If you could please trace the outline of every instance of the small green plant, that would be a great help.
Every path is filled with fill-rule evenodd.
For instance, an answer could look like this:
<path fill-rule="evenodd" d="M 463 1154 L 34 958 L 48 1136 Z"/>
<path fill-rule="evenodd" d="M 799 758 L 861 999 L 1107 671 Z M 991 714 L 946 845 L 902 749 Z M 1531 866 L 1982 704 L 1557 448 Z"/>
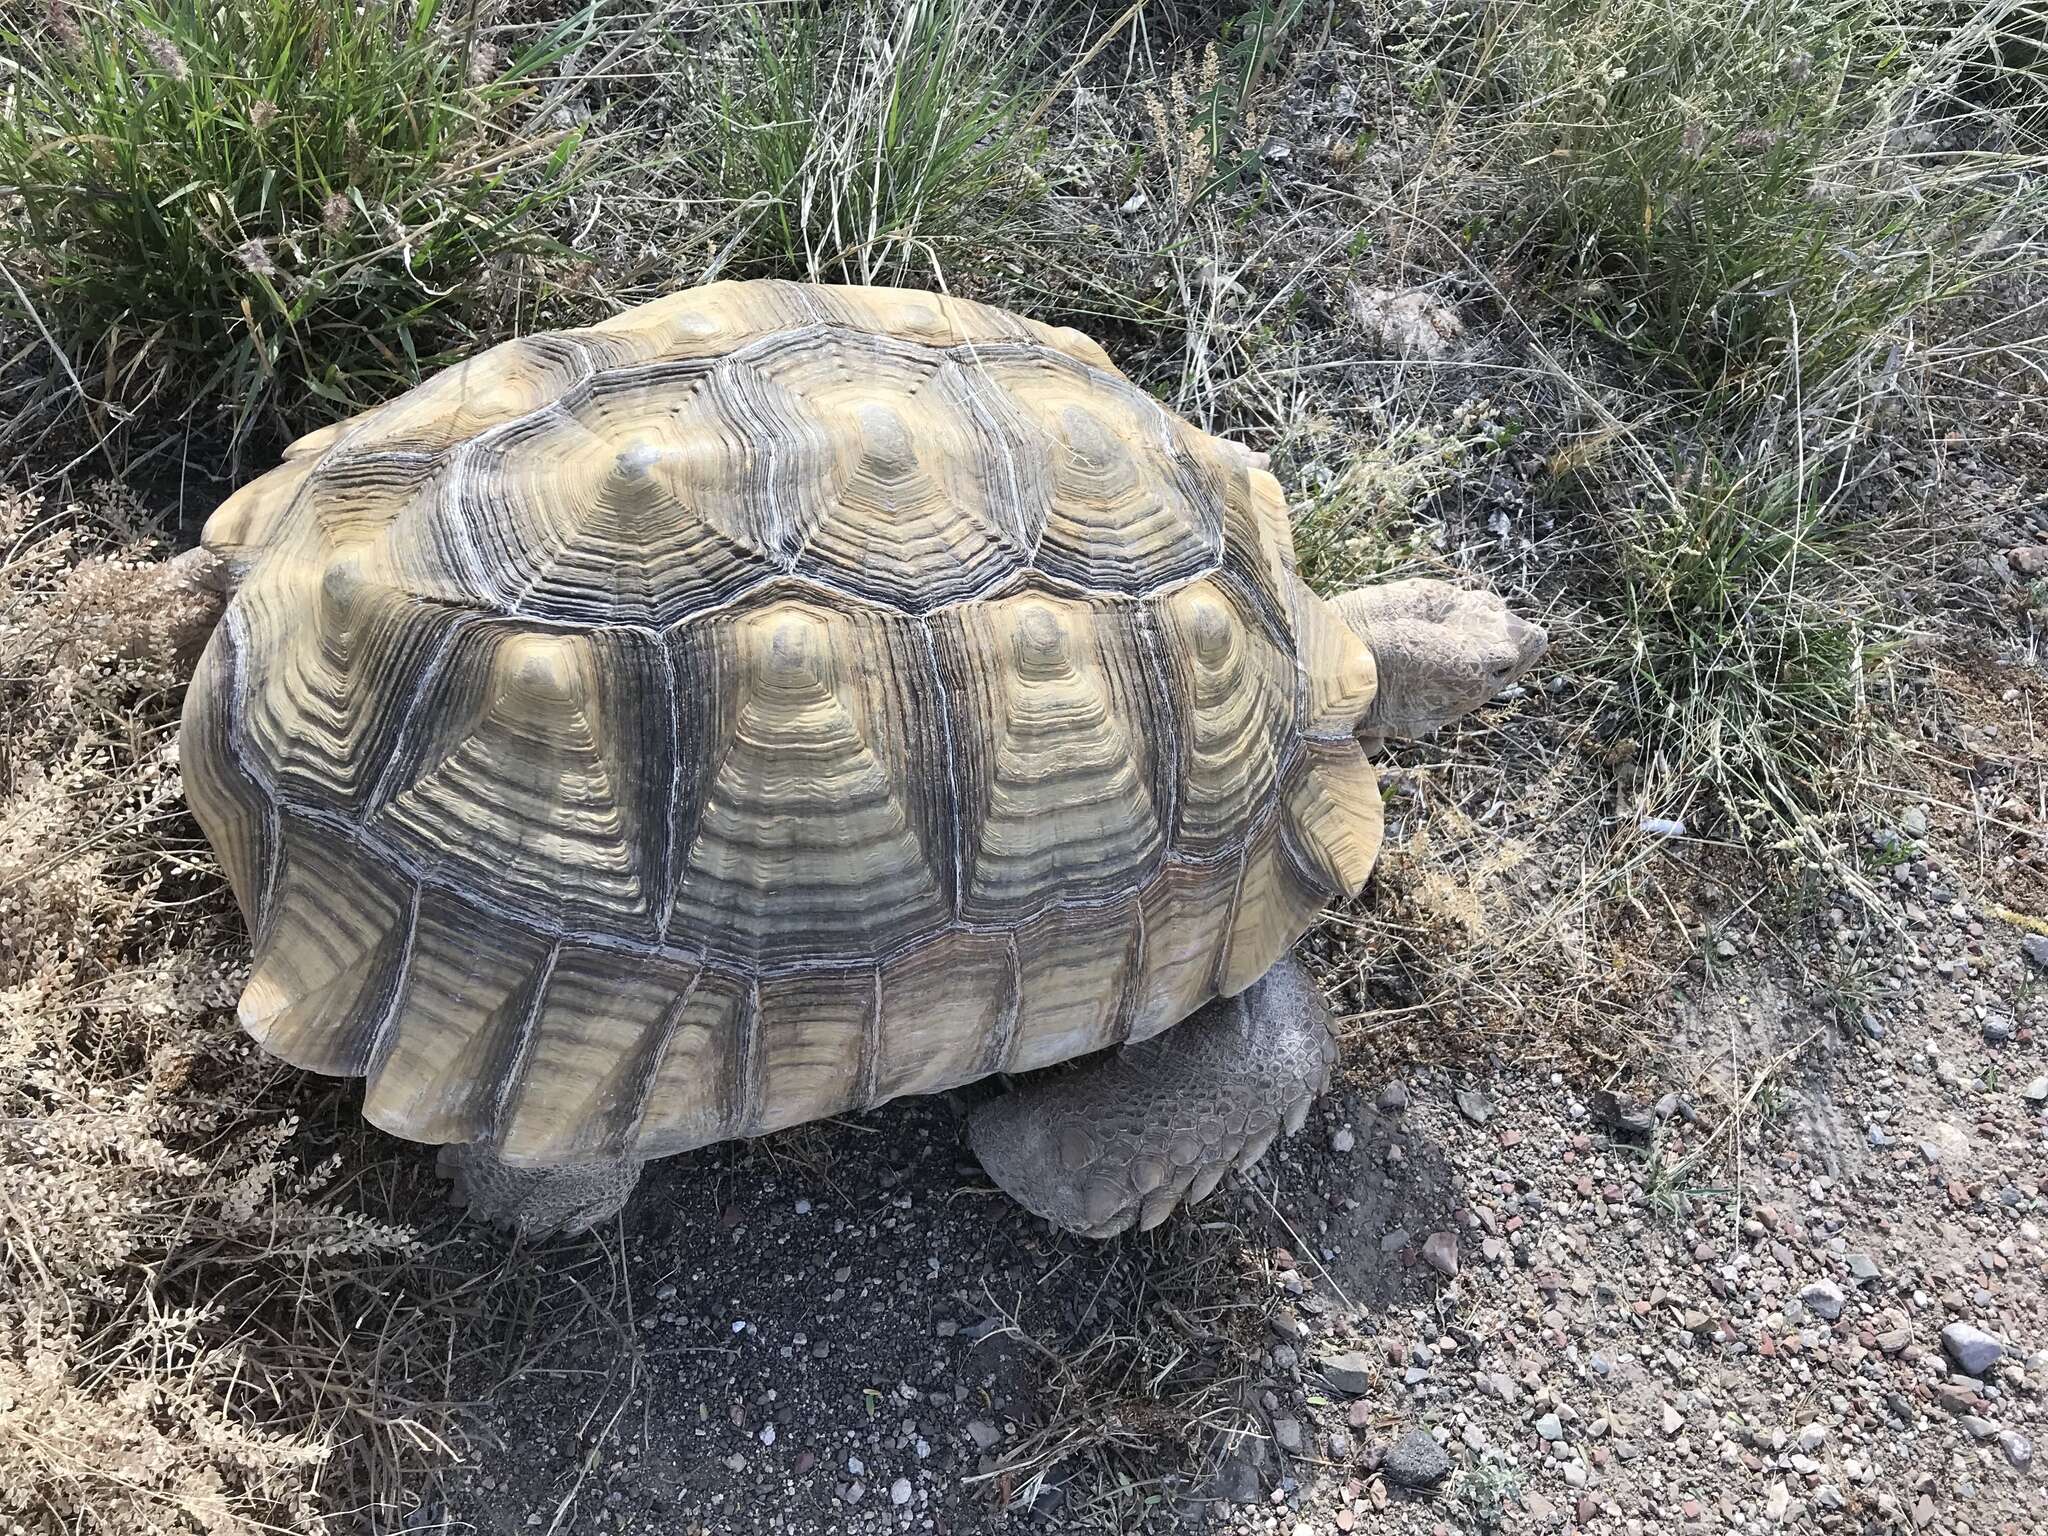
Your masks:
<path fill-rule="evenodd" d="M 1039 185 L 1033 168 L 1043 142 L 1035 121 L 1045 92 L 1034 83 L 1011 16 L 983 0 L 915 0 L 898 8 L 873 2 L 829 6 L 818 0 L 778 0 L 737 10 L 724 46 L 680 55 L 671 95 L 682 116 L 674 138 L 682 171 L 695 189 L 709 189 L 723 202 L 725 264 L 741 273 L 872 283 L 903 282 L 913 273 L 943 276 L 949 255 L 1004 249 Z"/>
<path fill-rule="evenodd" d="M 1459 1496 L 1479 1531 L 1501 1530 L 1506 1520 L 1510 1503 L 1519 1497 L 1523 1480 L 1518 1472 L 1488 1453 L 1477 1461 L 1458 1485 Z"/>
<path fill-rule="evenodd" d="M 1614 660 L 1637 731 L 1649 743 L 1673 786 L 1709 790 L 1739 822 L 1760 815 L 1759 831 L 1785 827 L 1828 800 L 1829 788 L 1854 768 L 1863 717 L 1863 672 L 1880 649 L 1869 632 L 1873 602 L 1855 568 L 1855 530 L 1838 510 L 1792 469 L 1740 471 L 1711 459 L 1670 481 L 1659 480 L 1638 504 L 1605 513 L 1615 548 L 1619 645 Z"/>
<path fill-rule="evenodd" d="M 46 15 L 0 26 L 0 52 L 13 61 L 0 111 L 0 215 L 0 305 L 65 353 L 56 383 L 90 409 L 103 432 L 144 414 L 227 430 L 236 443 L 258 424 L 293 431 L 381 400 L 474 339 L 527 274 L 565 254 L 548 233 L 548 215 L 577 179 L 581 130 L 528 123 L 537 81 L 589 28 L 594 11 L 584 9 L 519 50 L 502 54 L 439 0 L 364 0 L 360 5 L 308 0 L 111 0 L 98 12 L 51 0 Z"/>

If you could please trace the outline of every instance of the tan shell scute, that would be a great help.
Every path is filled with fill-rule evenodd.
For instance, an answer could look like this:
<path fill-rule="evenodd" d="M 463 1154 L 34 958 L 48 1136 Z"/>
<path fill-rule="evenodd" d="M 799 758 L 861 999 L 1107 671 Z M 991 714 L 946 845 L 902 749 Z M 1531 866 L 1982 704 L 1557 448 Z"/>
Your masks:
<path fill-rule="evenodd" d="M 588 328 L 507 342 L 385 405 L 294 443 L 283 465 L 223 503 L 205 533 L 245 574 L 187 695 L 184 758 L 188 794 L 249 920 L 256 957 L 240 1016 L 259 1041 L 297 1065 L 366 1079 L 365 1114 L 414 1140 L 486 1142 L 511 1161 L 540 1167 L 629 1149 L 656 1156 L 1148 1037 L 1262 974 L 1331 899 L 1357 891 L 1379 847 L 1378 793 L 1353 734 L 1376 686 L 1366 648 L 1295 576 L 1284 498 L 1249 455 L 1178 420 L 1124 379 L 1085 336 L 936 294 L 730 282 L 681 293 Z"/>

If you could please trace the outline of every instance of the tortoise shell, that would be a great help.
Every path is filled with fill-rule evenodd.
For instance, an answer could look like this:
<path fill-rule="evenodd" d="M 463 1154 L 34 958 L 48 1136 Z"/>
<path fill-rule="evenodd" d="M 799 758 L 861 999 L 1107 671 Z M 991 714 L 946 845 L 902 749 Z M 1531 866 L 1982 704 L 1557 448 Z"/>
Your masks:
<path fill-rule="evenodd" d="M 1332 898 L 1356 893 L 1380 841 L 1377 782 L 1353 734 L 1375 690 L 1371 653 L 1296 576 L 1286 504 L 1261 460 L 1178 419 L 1125 379 L 1086 336 L 928 293 L 751 282 L 688 290 L 585 329 L 523 338 L 487 351 L 389 404 L 308 437 L 212 515 L 203 539 L 238 575 L 184 708 L 183 763 L 190 802 L 225 867 L 256 947 L 239 1017 L 263 1046 L 299 1067 L 367 1078 L 365 1115 L 391 1132 L 427 1143 L 486 1141 L 510 1162 L 548 1166 L 624 1149 L 657 1156 L 1146 1038 L 1263 974 Z"/>

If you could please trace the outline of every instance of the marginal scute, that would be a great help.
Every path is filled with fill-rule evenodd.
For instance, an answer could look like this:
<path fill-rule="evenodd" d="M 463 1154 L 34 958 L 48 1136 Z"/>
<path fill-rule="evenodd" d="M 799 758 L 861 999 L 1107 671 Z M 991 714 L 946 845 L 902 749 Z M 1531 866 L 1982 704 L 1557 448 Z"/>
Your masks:
<path fill-rule="evenodd" d="M 1159 709 L 1135 607 L 1086 604 L 1030 592 L 950 611 L 933 622 L 951 706 L 961 823 L 963 914 L 981 921 L 1008 922 L 1050 901 L 1103 897 L 1130 889 L 1154 868 L 1165 847 L 1158 778 Z"/>
<path fill-rule="evenodd" d="M 587 1160 L 624 1149 L 637 1131 L 643 1097 L 698 976 L 698 967 L 679 956 L 634 954 L 589 944 L 565 944 L 554 960 L 518 1075 L 494 1124 L 493 1139 L 501 1158 L 516 1164 L 550 1166 Z"/>
<path fill-rule="evenodd" d="M 1141 1041 L 1174 1025 L 1215 994 L 1218 968 L 1230 930 L 1239 863 L 1233 858 L 1218 864 L 1198 865 L 1169 862 L 1143 890 L 1140 899 L 1145 941 L 1144 968 L 1133 1010 L 1128 1039 Z"/>
<path fill-rule="evenodd" d="M 1296 574 L 1291 523 L 1283 491 L 1269 472 L 1248 466 L 1221 476 L 1224 492 L 1222 523 L 1222 567 L 1285 629 L 1291 630 L 1295 591 L 1305 591 Z"/>
<path fill-rule="evenodd" d="M 300 491 L 316 469 L 317 459 L 292 458 L 237 490 L 210 514 L 201 532 L 201 544 L 210 551 L 244 562 L 257 558 L 281 537 L 282 525 L 293 515 Z"/>
<path fill-rule="evenodd" d="M 687 289 L 644 304 L 586 328 L 580 335 L 599 338 L 624 349 L 636 362 L 652 362 L 721 357 L 762 336 L 817 324 L 817 307 L 804 286 L 782 281 L 742 282 L 724 281 Z"/>
<path fill-rule="evenodd" d="M 1230 931 L 1219 968 L 1217 990 L 1221 996 L 1235 996 L 1266 973 L 1313 921 L 1327 901 L 1328 893 L 1305 878 L 1287 844 L 1280 818 L 1270 816 L 1253 834 L 1245 847 Z"/>
<path fill-rule="evenodd" d="M 229 882 L 249 932 L 262 931 L 271 849 L 271 799 L 264 786 L 245 766 L 238 738 L 244 711 L 241 695 L 247 672 L 247 647 L 241 610 L 230 608 L 202 656 L 188 690 L 180 746 L 180 761 L 186 798 L 202 823 Z"/>
<path fill-rule="evenodd" d="M 877 1022 L 877 972 L 873 962 L 835 970 L 805 970 L 762 979 L 759 985 L 760 1024 L 755 1056 L 758 1078 L 751 1115 L 742 1128 L 744 1134 L 761 1134 L 817 1119 L 851 1107 L 864 1107 L 869 1098 L 872 1073 L 870 1049 Z"/>
<path fill-rule="evenodd" d="M 363 446 L 372 435 L 379 450 L 438 455 L 490 429 L 540 408 L 592 373 L 599 361 L 568 332 L 525 337 L 502 343 L 438 373 L 413 390 L 383 406 L 338 438 L 337 447 Z"/>
<path fill-rule="evenodd" d="M 945 717 L 924 631 L 913 621 L 872 610 L 841 610 L 785 595 L 743 613 L 690 625 L 677 635 L 678 696 L 704 712 L 681 737 L 687 764 L 679 824 L 679 875 L 670 929 L 752 963 L 828 955 L 870 958 L 946 922 L 952 907 Z"/>
<path fill-rule="evenodd" d="M 368 1066 L 363 1113 L 368 1120 L 391 1133 L 426 1144 L 466 1143 L 489 1137 L 499 1095 L 514 1080 L 555 960 L 556 947 L 544 936 L 499 919 L 491 911 L 432 886 L 421 893 L 409 932 L 410 952 L 398 1001 L 376 1039 L 377 1054 Z"/>
<path fill-rule="evenodd" d="M 1334 608 L 1301 583 L 1296 583 L 1291 593 L 1302 710 L 1299 727 L 1308 738 L 1342 741 L 1354 738 L 1377 692 L 1377 676 L 1372 654 L 1362 639 L 1343 621 Z"/>
<path fill-rule="evenodd" d="M 755 1076 L 754 1045 L 759 1006 L 751 978 L 706 968 L 677 1006 L 654 1071 L 642 1094 L 641 1116 L 633 1142 L 644 1156 L 657 1157 L 689 1150 L 738 1134 L 746 1119 Z"/>
<path fill-rule="evenodd" d="M 1280 795 L 1288 832 L 1304 864 L 1315 873 L 1329 896 L 1345 900 L 1356 896 L 1373 869 L 1383 835 L 1382 809 L 1374 767 L 1353 742 L 1329 743 L 1309 742 L 1303 748 Z"/>
<path fill-rule="evenodd" d="M 1004 1069 L 1021 1072 L 1069 1060 L 1120 1041 L 1129 1023 L 1127 1007 L 1143 967 L 1143 932 L 1137 897 L 1128 895 L 1101 906 L 1057 907 L 1017 929 L 1017 946 L 1022 962 L 1015 1035 Z"/>
<path fill-rule="evenodd" d="M 338 1076 L 360 1075 L 369 1067 L 371 1049 L 408 964 L 410 915 L 415 890 L 396 871 L 332 836 L 329 828 L 287 816 L 269 918 L 256 936 L 254 966 L 237 1006 L 241 1025 L 268 1050 L 297 1067 Z"/>
<path fill-rule="evenodd" d="M 876 1076 L 877 1102 L 904 1095 L 936 1092 L 978 1079 L 1006 1060 L 1020 1002 L 1014 945 L 1009 934 L 952 930 L 884 962 L 881 975 L 879 1053 Z"/>

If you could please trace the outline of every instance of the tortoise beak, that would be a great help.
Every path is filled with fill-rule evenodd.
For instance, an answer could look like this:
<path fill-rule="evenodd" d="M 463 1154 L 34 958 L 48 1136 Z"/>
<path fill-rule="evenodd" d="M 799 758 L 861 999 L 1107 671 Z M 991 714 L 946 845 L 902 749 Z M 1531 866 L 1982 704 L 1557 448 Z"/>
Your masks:
<path fill-rule="evenodd" d="M 1505 615 L 1504 626 L 1506 639 L 1516 652 L 1518 660 L 1513 670 L 1513 677 L 1520 677 L 1546 653 L 1548 645 L 1548 633 L 1542 626 L 1528 622 L 1510 612 Z"/>

